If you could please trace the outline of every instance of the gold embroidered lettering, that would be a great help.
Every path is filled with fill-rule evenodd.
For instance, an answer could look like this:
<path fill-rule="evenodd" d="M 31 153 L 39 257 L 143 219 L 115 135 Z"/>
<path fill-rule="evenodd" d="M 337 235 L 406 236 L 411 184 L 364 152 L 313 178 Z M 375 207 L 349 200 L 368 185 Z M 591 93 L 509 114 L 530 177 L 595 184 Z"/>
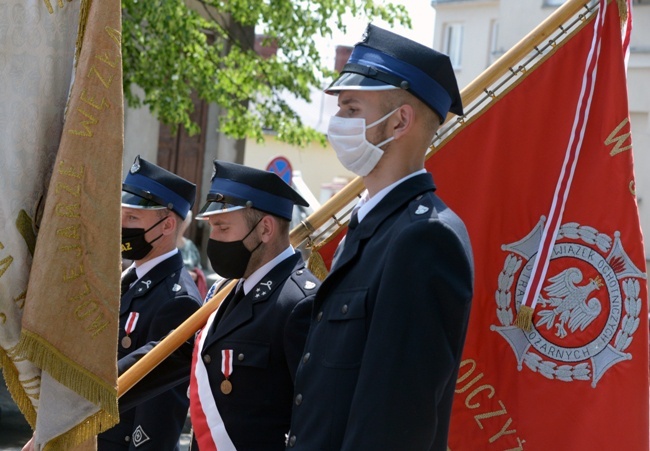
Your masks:
<path fill-rule="evenodd" d="M 103 314 L 100 313 L 99 315 L 95 317 L 93 321 L 86 329 L 90 333 L 93 338 L 97 336 L 101 332 L 108 326 L 109 322 L 105 320 Z"/>
<path fill-rule="evenodd" d="M 24 304 L 26 299 L 26 291 L 23 291 L 18 297 L 14 299 L 14 301 L 18 306 L 18 308 L 22 310 L 24 308 Z"/>
<path fill-rule="evenodd" d="M 61 217 L 76 218 L 80 217 L 80 204 L 60 204 L 60 203 L 55 206 L 55 211 L 57 215 Z"/>
<path fill-rule="evenodd" d="M 71 166 L 67 166 L 67 161 L 60 161 L 58 172 L 63 175 L 79 179 L 83 179 L 85 169 L 83 165 L 80 165 L 77 169 Z"/>
<path fill-rule="evenodd" d="M 77 109 L 77 111 L 89 120 L 84 121 L 80 121 L 85 130 L 84 131 L 74 130 L 69 130 L 68 132 L 74 135 L 88 137 L 92 137 L 93 135 L 92 131 L 90 127 L 91 125 L 95 125 L 98 123 L 98 119 L 81 109 Z"/>
<path fill-rule="evenodd" d="M 629 120 L 627 116 L 609 135 L 605 141 L 605 145 L 610 146 L 608 145 L 614 144 L 614 148 L 610 152 L 610 156 L 614 156 L 624 151 L 632 148 L 631 144 L 623 147 L 623 144 L 627 141 L 631 134 L 629 131 L 619 136 L 616 136 L 622 128 L 628 124 Z"/>
<path fill-rule="evenodd" d="M 70 302 L 77 302 L 79 301 L 84 297 L 91 293 L 90 287 L 87 282 L 83 282 L 83 290 L 80 294 L 74 295 L 68 298 L 69 303 Z"/>
<path fill-rule="evenodd" d="M 119 48 L 121 45 L 121 32 L 109 26 L 105 26 L 104 30 L 109 36 L 116 44 Z"/>
<path fill-rule="evenodd" d="M 75 224 L 70 226 L 59 229 L 58 228 L 55 235 L 65 238 L 74 239 L 79 240 L 80 238 L 79 228 L 80 228 L 79 224 Z"/>
<path fill-rule="evenodd" d="M 66 245 L 65 246 L 61 246 L 57 249 L 64 252 L 70 251 L 74 251 L 75 252 L 77 257 L 81 257 L 83 253 L 83 248 L 79 245 Z"/>
<path fill-rule="evenodd" d="M 90 68 L 87 78 L 90 78 L 94 73 L 99 80 L 105 88 L 109 88 L 112 82 L 113 76 L 114 75 L 110 75 L 107 79 L 102 76 L 94 65 Z"/>
<path fill-rule="evenodd" d="M 63 190 L 64 191 L 75 197 L 80 197 L 81 185 L 79 184 L 72 186 L 62 182 L 57 182 L 55 192 L 57 194 L 61 194 Z"/>
<path fill-rule="evenodd" d="M 111 60 L 109 55 L 107 51 L 102 55 L 96 55 L 95 57 L 112 68 L 116 68 L 118 63 L 118 59 Z"/>
<path fill-rule="evenodd" d="M 492 443 L 501 437 L 505 435 L 513 434 L 516 433 L 516 430 L 507 430 L 508 426 L 512 423 L 512 419 L 508 417 L 508 419 L 504 425 L 497 434 L 496 434 L 489 439 L 489 442 Z"/>
<path fill-rule="evenodd" d="M 486 419 L 490 419 L 494 417 L 503 415 L 507 414 L 507 411 L 505 407 L 502 402 L 503 401 L 498 400 L 499 405 L 501 406 L 501 410 L 482 414 L 478 414 L 474 416 L 475 421 L 476 421 L 480 428 L 481 429 L 485 429 L 480 421 L 481 420 Z"/>
<path fill-rule="evenodd" d="M 81 93 L 80 97 L 81 101 L 94 108 L 101 111 L 102 110 L 110 107 L 109 103 L 104 96 L 99 103 L 96 102 L 94 97 L 88 96 L 85 88 Z"/>
<path fill-rule="evenodd" d="M 78 319 L 84 319 L 89 315 L 95 312 L 98 308 L 97 304 L 94 300 L 89 300 L 84 302 L 75 309 L 75 314 Z"/>
<path fill-rule="evenodd" d="M 473 390 L 467 397 L 465 403 L 468 408 L 472 409 L 480 407 L 480 403 L 470 404 L 471 399 L 479 392 L 485 390 L 489 390 L 490 392 L 488 396 L 489 400 L 493 397 L 495 393 L 495 388 L 490 385 L 483 385 Z"/>
<path fill-rule="evenodd" d="M 83 264 L 79 264 L 78 270 L 71 268 L 67 270 L 65 268 L 63 271 L 63 280 L 64 282 L 68 282 L 72 280 L 74 280 L 85 274 Z"/>
<path fill-rule="evenodd" d="M 3 275 L 12 263 L 14 258 L 10 255 L 0 260 L 0 277 L 4 276 Z"/>

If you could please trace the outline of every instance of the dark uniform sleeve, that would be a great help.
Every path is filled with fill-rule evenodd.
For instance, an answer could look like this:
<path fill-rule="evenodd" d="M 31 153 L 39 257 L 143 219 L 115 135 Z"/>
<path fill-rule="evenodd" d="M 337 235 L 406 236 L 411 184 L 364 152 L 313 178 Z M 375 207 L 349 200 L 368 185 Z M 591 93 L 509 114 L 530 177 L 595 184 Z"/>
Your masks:
<path fill-rule="evenodd" d="M 448 226 L 437 220 L 415 222 L 402 230 L 388 251 L 387 261 L 378 291 L 375 307 L 347 424 L 342 450 L 401 450 L 432 449 L 437 427 L 447 427 L 448 418 L 440 418 L 439 413 L 450 410 L 458 365 L 462 349 L 472 293 L 472 272 L 467 254 L 457 236 Z"/>
<path fill-rule="evenodd" d="M 189 382 L 194 336 L 177 349 L 139 382 L 119 399 L 119 406 L 120 412 L 124 412 L 182 383 Z M 148 343 L 122 358 L 118 362 L 118 373 L 121 375 L 158 344 L 162 339 L 199 309 L 200 305 L 198 300 L 188 295 L 177 297 L 165 303 L 160 309 L 151 325 Z"/>
<path fill-rule="evenodd" d="M 288 367 L 291 374 L 292 381 L 295 382 L 296 371 L 303 352 L 306 339 L 309 327 L 313 304 L 314 294 L 311 294 L 297 304 L 293 309 L 287 320 L 285 328 L 284 341 L 284 346 Z"/>

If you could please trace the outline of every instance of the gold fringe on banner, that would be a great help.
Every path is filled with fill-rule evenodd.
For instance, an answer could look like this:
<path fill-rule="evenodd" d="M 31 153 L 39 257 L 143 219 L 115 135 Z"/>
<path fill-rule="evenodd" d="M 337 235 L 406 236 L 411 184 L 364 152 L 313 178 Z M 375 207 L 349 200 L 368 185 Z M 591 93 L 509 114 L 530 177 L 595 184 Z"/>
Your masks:
<path fill-rule="evenodd" d="M 84 368 L 76 364 L 50 344 L 47 340 L 27 330 L 23 329 L 20 342 L 16 348 L 17 353 L 27 358 L 37 366 L 48 372 L 52 377 L 71 390 L 90 401 L 101 409 L 92 416 L 63 435 L 49 442 L 45 450 L 66 450 L 91 438 L 97 433 L 97 426 L 103 425 L 107 428 L 117 424 L 119 420 L 119 415 L 117 399 L 117 387 L 110 386 Z"/>
<path fill-rule="evenodd" d="M 0 366 L 3 370 L 3 374 L 8 391 L 19 409 L 32 429 L 34 429 L 36 424 L 36 412 L 33 405 L 22 386 L 20 382 L 18 369 L 16 367 L 9 354 L 15 355 L 15 348 L 7 350 L 7 354 L 0 352 Z"/>
<path fill-rule="evenodd" d="M 319 280 L 323 281 L 327 276 L 329 272 L 323 259 L 318 250 L 313 248 L 307 262 L 307 266 L 314 276 L 316 276 Z"/>
<path fill-rule="evenodd" d="M 522 305 L 519 310 L 515 321 L 515 325 L 521 329 L 527 332 L 531 330 L 532 326 L 532 318 L 534 310 L 531 307 Z"/>

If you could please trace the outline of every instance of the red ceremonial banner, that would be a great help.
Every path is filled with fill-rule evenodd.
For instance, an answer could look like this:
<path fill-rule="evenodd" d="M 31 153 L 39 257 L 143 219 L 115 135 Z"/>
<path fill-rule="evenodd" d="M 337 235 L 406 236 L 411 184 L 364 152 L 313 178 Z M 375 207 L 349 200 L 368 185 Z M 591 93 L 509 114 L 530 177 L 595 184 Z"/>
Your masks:
<path fill-rule="evenodd" d="M 624 42 L 617 2 L 612 2 L 573 35 L 557 46 L 539 66 L 523 73 L 521 80 L 427 161 L 442 199 L 465 220 L 472 242 L 475 261 L 475 291 L 468 333 L 456 388 L 449 442 L 450 450 L 569 450 L 602 449 L 648 450 L 648 319 L 646 262 L 635 193 L 627 94 Z M 515 324 L 530 281 L 536 276 L 542 281 L 528 331 Z M 543 253 L 544 237 L 550 234 L 550 245 Z M 558 221 L 555 229 L 546 226 L 550 220 Z"/>

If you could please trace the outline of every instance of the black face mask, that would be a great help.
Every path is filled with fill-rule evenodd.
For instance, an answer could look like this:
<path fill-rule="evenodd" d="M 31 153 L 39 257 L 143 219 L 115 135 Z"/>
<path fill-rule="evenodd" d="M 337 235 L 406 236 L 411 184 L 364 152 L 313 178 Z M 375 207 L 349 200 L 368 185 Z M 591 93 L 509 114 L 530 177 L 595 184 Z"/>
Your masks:
<path fill-rule="evenodd" d="M 149 243 L 145 240 L 144 235 L 165 220 L 169 216 L 166 216 L 146 230 L 139 228 L 122 228 L 122 242 L 121 249 L 122 257 L 129 260 L 140 260 L 146 257 L 150 253 L 153 248 L 151 244 L 163 236 L 163 233 Z"/>
<path fill-rule="evenodd" d="M 244 275 L 253 252 L 257 250 L 263 242 L 261 240 L 253 250 L 248 250 L 243 242 L 253 231 L 257 226 L 261 220 L 261 218 L 244 238 L 238 241 L 226 242 L 210 239 L 207 246 L 207 255 L 213 268 L 216 273 L 225 278 L 230 279 L 240 278 Z"/>

